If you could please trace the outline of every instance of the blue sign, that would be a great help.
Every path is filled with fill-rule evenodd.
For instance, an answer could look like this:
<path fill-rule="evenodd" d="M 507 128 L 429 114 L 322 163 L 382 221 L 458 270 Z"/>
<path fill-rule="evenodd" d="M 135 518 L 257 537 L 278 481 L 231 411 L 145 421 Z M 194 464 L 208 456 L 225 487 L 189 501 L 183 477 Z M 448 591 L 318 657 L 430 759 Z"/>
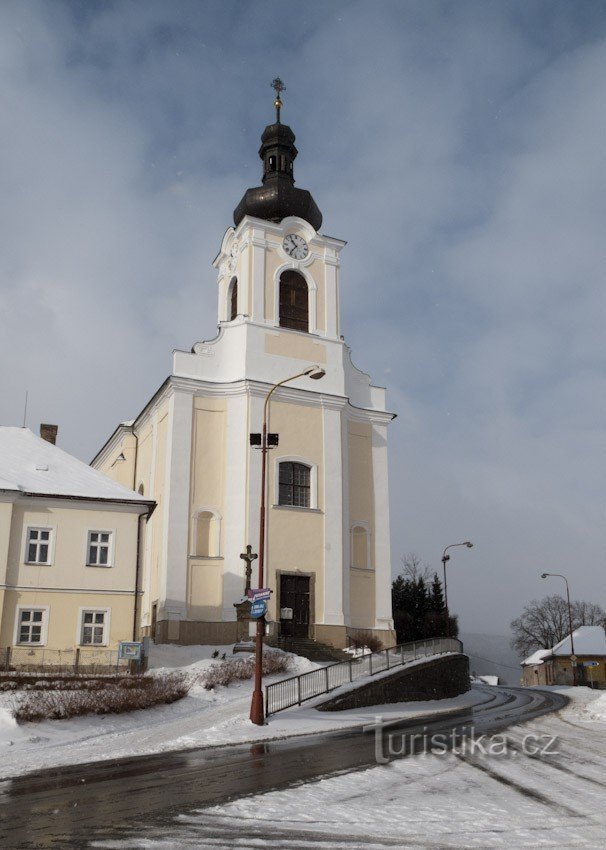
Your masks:
<path fill-rule="evenodd" d="M 141 660 L 142 650 L 142 643 L 138 642 L 129 642 L 121 641 L 119 644 L 119 659 L 137 660 Z"/>
<path fill-rule="evenodd" d="M 257 589 L 251 589 L 247 591 L 248 598 L 253 602 L 261 600 L 269 600 L 271 596 L 272 591 L 268 588 L 261 588 Z"/>
<path fill-rule="evenodd" d="M 266 613 L 267 607 L 265 601 L 259 600 L 252 603 L 251 608 L 251 616 L 256 619 L 260 618 Z"/>

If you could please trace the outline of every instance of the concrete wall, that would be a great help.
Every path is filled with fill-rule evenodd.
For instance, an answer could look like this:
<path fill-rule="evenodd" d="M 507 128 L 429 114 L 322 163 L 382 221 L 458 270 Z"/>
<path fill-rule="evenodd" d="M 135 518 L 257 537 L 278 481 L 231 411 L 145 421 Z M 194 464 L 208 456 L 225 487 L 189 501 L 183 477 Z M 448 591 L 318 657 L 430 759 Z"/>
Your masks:
<path fill-rule="evenodd" d="M 435 659 L 411 668 L 395 670 L 391 675 L 372 680 L 356 689 L 330 699 L 317 709 L 324 711 L 337 711 L 368 706 L 401 702 L 452 698 L 469 690 L 470 686 L 468 657 L 462 654 L 457 654 Z"/>

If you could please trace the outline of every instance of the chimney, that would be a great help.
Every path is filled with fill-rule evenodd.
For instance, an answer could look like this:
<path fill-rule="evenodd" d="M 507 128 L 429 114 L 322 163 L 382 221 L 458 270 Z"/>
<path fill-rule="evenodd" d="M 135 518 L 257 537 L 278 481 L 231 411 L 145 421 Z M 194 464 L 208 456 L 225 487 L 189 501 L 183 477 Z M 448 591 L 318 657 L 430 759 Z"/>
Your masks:
<path fill-rule="evenodd" d="M 50 424 L 46 424 L 40 423 L 40 437 L 44 440 L 54 445 L 56 444 L 56 441 L 58 429 L 57 425 Z"/>

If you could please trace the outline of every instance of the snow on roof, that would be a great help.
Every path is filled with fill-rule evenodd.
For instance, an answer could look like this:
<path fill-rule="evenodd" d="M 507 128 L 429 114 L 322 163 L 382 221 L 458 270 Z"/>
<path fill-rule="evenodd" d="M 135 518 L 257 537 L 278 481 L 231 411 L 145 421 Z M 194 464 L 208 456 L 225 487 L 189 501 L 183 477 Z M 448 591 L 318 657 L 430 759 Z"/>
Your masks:
<path fill-rule="evenodd" d="M 601 655 L 606 656 L 606 634 L 603 626 L 582 626 L 572 632 L 575 654 L 583 656 L 588 655 Z M 568 656 L 572 654 L 570 636 L 568 636 L 553 647 L 552 654 L 556 656 Z"/>
<path fill-rule="evenodd" d="M 551 649 L 542 649 L 537 651 L 524 660 L 521 664 L 523 666 L 529 665 L 542 664 L 545 657 L 549 656 L 553 653 Z"/>
<path fill-rule="evenodd" d="M 52 444 L 36 436 L 27 428 L 0 426 L 0 489 L 25 493 L 76 497 L 94 499 L 110 499 L 145 503 L 149 500 L 118 483 Z"/>

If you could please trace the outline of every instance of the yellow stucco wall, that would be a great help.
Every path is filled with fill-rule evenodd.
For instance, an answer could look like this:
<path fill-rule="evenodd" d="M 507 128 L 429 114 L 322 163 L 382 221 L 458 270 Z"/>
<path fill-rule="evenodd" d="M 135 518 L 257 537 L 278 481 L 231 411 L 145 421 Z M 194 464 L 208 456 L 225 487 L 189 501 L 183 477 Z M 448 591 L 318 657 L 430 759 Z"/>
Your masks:
<path fill-rule="evenodd" d="M 364 423 L 348 422 L 348 454 L 350 525 L 363 524 L 368 528 L 370 536 L 370 567 L 375 566 L 374 544 L 374 514 L 372 448 L 372 425 Z M 358 628 L 369 628 L 375 619 L 375 576 L 374 569 L 362 570 L 353 568 L 350 563 L 350 606 L 351 626 Z"/>
<path fill-rule="evenodd" d="M 225 477 L 226 461 L 225 452 L 227 399 L 196 397 L 194 401 L 192 445 L 190 508 L 188 587 L 188 616 L 192 619 L 215 621 L 222 620 L 223 586 L 222 576 L 223 572 L 224 526 L 220 519 L 225 515 Z M 201 510 L 213 512 L 216 516 L 217 527 L 220 531 L 218 545 L 212 547 L 215 558 L 196 557 L 196 529 L 197 515 Z M 212 537 L 216 536 L 213 523 Z"/>
<path fill-rule="evenodd" d="M 38 591 L 26 591 L 6 590 L 4 611 L 0 632 L 0 643 L 2 647 L 15 646 L 15 620 L 18 607 L 37 607 L 48 606 L 48 632 L 45 648 L 49 649 L 68 650 L 81 645 L 80 626 L 80 609 L 110 609 L 108 643 L 99 648 L 116 649 L 120 640 L 132 640 L 134 596 L 118 596 L 111 594 L 93 594 Z M 21 652 L 36 650 L 35 646 L 20 647 Z"/>
<path fill-rule="evenodd" d="M 17 607 L 47 607 L 45 648 L 71 650 L 79 643 L 80 609 L 109 609 L 109 634 L 104 648 L 115 648 L 120 640 L 131 640 L 133 633 L 134 588 L 136 576 L 136 553 L 139 510 L 122 506 L 105 506 L 98 503 L 72 502 L 56 499 L 37 499 L 25 502 L 18 501 L 12 506 L 0 504 L 0 554 L 6 566 L 3 595 L 1 599 L 0 647 L 14 645 Z M 43 527 L 52 529 L 50 565 L 35 565 L 26 563 L 27 527 Z M 90 567 L 86 565 L 88 534 L 90 530 L 112 531 L 112 565 L 108 567 Z M 37 648 L 28 646 L 19 650 L 21 655 Z"/>
<path fill-rule="evenodd" d="M 267 513 L 268 571 L 268 586 L 276 588 L 276 571 L 315 573 L 315 605 L 314 620 L 319 621 L 323 620 L 324 576 L 324 531 L 323 434 L 321 409 L 273 400 L 271 408 L 270 430 L 280 434 L 280 447 L 270 452 L 268 494 L 269 509 Z M 317 467 L 317 510 L 309 510 L 298 508 L 276 507 L 278 496 L 275 485 L 276 465 L 281 458 L 295 456 Z M 275 592 L 268 608 L 272 617 L 277 618 Z"/>
<path fill-rule="evenodd" d="M 310 337 L 295 333 L 277 332 L 265 334 L 265 343 L 264 347 L 267 354 L 304 360 L 319 364 L 325 364 L 327 360 L 326 346 Z"/>

